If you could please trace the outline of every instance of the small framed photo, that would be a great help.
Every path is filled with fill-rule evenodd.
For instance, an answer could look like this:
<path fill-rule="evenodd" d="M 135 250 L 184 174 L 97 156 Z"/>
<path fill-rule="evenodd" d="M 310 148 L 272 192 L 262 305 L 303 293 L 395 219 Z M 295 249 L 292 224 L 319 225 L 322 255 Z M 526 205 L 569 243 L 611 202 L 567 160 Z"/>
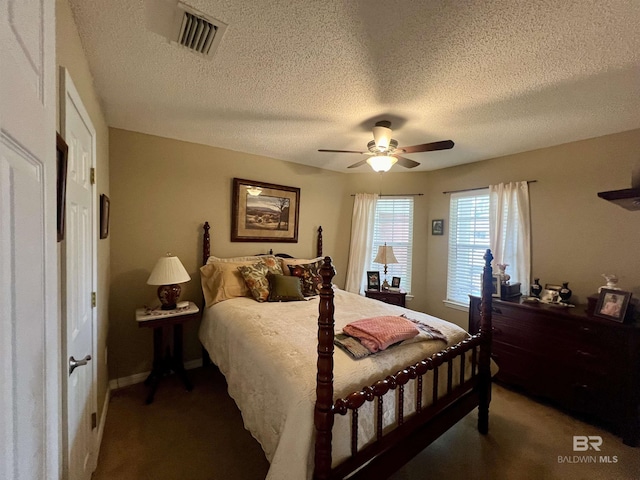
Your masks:
<path fill-rule="evenodd" d="M 492 297 L 500 298 L 501 296 L 502 285 L 501 280 L 501 276 L 498 274 L 493 274 L 492 277 L 491 287 L 492 291 Z M 481 274 L 481 289 L 483 288 L 484 282 L 484 274 Z"/>
<path fill-rule="evenodd" d="M 432 235 L 443 235 L 444 231 L 444 220 L 442 219 L 434 219 L 436 220 L 432 220 Z"/>
<path fill-rule="evenodd" d="M 548 290 L 560 291 L 562 287 L 561 285 L 551 284 L 547 283 L 546 285 L 545 283 L 545 289 Z"/>
<path fill-rule="evenodd" d="M 559 289 L 545 288 L 541 293 L 540 298 L 540 302 L 550 304 L 554 304 L 559 302 Z M 547 283 L 547 287 L 550 285 Z"/>
<path fill-rule="evenodd" d="M 100 239 L 106 239 L 109 233 L 110 201 L 109 197 L 104 194 L 100 194 Z"/>
<path fill-rule="evenodd" d="M 400 287 L 401 277 L 395 277 L 395 275 L 392 279 L 391 287 L 399 289 Z"/>
<path fill-rule="evenodd" d="M 626 311 L 633 293 L 618 290 L 602 288 L 600 292 L 594 314 L 599 317 L 615 321 L 620 323 L 624 322 Z"/>
<path fill-rule="evenodd" d="M 367 290 L 375 290 L 379 291 L 380 289 L 380 276 L 379 271 L 367 271 Z"/>

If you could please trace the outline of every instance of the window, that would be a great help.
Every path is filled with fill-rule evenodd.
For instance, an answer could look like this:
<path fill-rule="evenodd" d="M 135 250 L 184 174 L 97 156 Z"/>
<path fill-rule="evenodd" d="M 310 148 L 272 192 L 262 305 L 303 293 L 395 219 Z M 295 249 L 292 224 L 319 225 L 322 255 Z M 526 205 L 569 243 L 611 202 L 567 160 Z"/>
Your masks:
<path fill-rule="evenodd" d="M 369 270 L 378 270 L 383 271 L 384 266 L 373 262 L 377 254 L 379 246 L 386 244 L 393 247 L 394 254 L 399 263 L 388 265 L 387 274 L 387 279 L 390 285 L 393 276 L 401 277 L 401 289 L 407 292 L 411 291 L 412 250 L 413 230 L 413 215 L 414 203 L 412 197 L 398 197 L 386 198 L 378 198 L 375 215 L 372 255 L 369 264 Z"/>
<path fill-rule="evenodd" d="M 447 301 L 458 304 L 468 306 L 469 302 L 469 295 L 481 295 L 481 277 L 484 265 L 484 256 L 486 249 L 490 248 L 490 202 L 489 189 L 482 189 L 469 192 L 451 193 L 450 210 L 449 247 L 447 289 Z"/>

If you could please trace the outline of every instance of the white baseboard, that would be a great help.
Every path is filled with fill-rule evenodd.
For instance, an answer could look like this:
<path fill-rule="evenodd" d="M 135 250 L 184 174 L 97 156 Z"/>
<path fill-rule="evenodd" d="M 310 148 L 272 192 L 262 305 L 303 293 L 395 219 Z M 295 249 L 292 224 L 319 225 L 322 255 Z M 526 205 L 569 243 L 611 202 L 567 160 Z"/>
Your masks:
<path fill-rule="evenodd" d="M 98 453 L 100 450 L 102 440 L 106 421 L 108 407 L 110 400 L 111 390 L 108 386 L 106 393 L 102 411 L 102 413 L 98 427 L 97 450 Z"/>
<path fill-rule="evenodd" d="M 113 390 L 121 388 L 143 382 L 147 378 L 151 371 L 139 373 L 124 377 L 114 379 L 109 381 L 109 390 Z M 202 366 L 202 359 L 196 359 L 184 363 L 184 368 L 187 370 L 197 368 Z"/>

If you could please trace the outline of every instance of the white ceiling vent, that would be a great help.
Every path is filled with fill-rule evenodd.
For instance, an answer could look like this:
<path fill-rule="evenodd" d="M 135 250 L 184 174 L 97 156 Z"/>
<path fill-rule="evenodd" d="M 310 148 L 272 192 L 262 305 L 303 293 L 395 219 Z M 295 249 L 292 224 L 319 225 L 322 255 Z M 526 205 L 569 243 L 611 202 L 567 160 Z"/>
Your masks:
<path fill-rule="evenodd" d="M 174 32 L 177 32 L 177 36 L 172 39 L 172 41 L 194 52 L 207 57 L 212 57 L 216 50 L 222 38 L 227 27 L 227 24 L 215 19 L 208 17 L 189 6 L 179 2 L 177 6 L 179 11 L 175 18 L 176 19 Z"/>

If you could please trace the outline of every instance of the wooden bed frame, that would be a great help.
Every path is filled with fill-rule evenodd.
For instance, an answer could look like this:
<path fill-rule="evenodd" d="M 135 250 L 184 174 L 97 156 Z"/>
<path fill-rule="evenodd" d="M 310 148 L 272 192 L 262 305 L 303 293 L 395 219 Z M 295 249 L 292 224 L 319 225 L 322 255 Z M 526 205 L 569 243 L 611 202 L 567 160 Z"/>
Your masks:
<path fill-rule="evenodd" d="M 333 383 L 334 322 L 334 294 L 331 281 L 336 273 L 329 256 L 325 257 L 320 272 L 322 283 L 320 294 L 318 325 L 318 344 L 316 400 L 314 418 L 316 431 L 315 448 L 314 480 L 341 479 L 347 476 L 351 479 L 370 479 L 387 478 L 474 409 L 478 406 L 478 429 L 481 434 L 488 433 L 488 418 L 491 395 L 491 372 L 490 367 L 492 327 L 491 323 L 492 301 L 492 253 L 486 250 L 483 279 L 480 332 L 461 342 L 420 361 L 340 399 L 334 400 Z M 332 430 L 335 415 L 345 415 L 351 412 L 351 457 L 332 469 Z M 376 401 L 376 440 L 358 450 L 358 409 L 367 401 Z M 392 431 L 383 431 L 383 415 L 384 397 L 391 390 L 398 392 L 396 426 Z M 416 381 L 415 413 L 405 417 L 403 410 L 405 400 L 404 387 L 411 379 Z M 210 225 L 205 221 L 203 241 L 203 265 L 210 256 Z M 316 249 L 317 257 L 322 256 L 322 227 L 319 227 Z M 446 393 L 438 392 L 440 371 L 446 376 Z M 453 366 L 454 358 L 460 365 L 458 384 L 454 385 Z M 465 380 L 465 359 L 470 357 L 471 377 Z M 434 372 L 432 385 L 424 385 L 423 378 L 429 371 Z M 422 407 L 422 397 L 431 394 L 432 404 Z"/>

